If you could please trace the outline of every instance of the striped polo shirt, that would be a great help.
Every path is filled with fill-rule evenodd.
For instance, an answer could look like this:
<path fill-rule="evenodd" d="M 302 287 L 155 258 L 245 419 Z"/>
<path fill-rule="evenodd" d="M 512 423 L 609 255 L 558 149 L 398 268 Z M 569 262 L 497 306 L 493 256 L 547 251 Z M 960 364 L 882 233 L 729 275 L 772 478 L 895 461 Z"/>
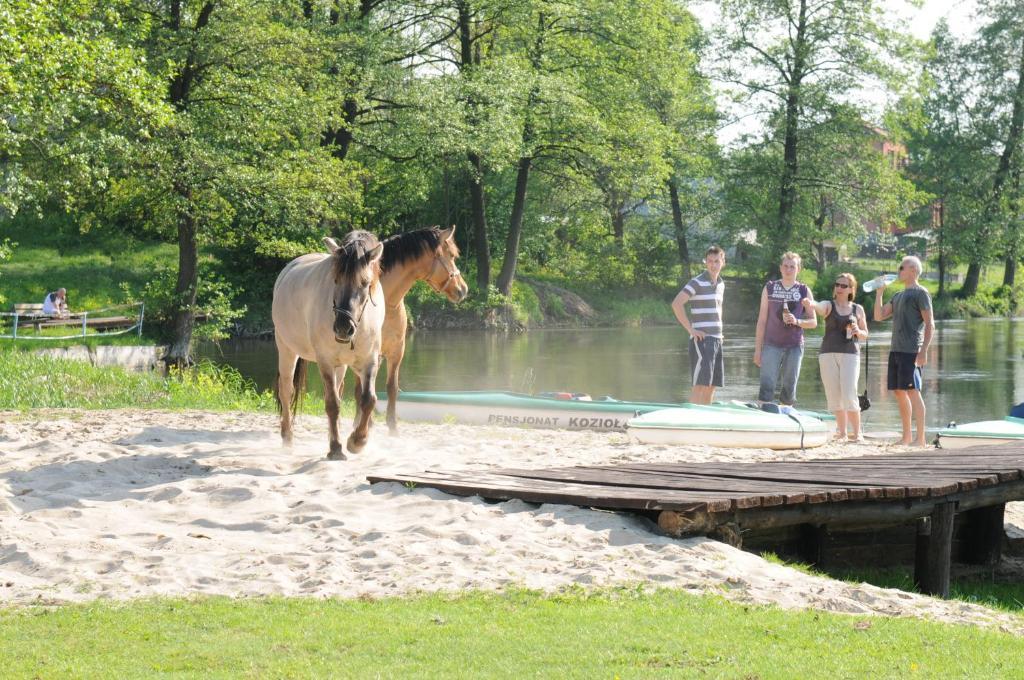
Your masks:
<path fill-rule="evenodd" d="M 724 295 L 724 282 L 720 275 L 716 284 L 712 283 L 706 270 L 692 279 L 685 285 L 683 290 L 689 294 L 688 304 L 691 324 L 694 329 L 702 331 L 712 337 L 723 338 L 722 306 Z"/>

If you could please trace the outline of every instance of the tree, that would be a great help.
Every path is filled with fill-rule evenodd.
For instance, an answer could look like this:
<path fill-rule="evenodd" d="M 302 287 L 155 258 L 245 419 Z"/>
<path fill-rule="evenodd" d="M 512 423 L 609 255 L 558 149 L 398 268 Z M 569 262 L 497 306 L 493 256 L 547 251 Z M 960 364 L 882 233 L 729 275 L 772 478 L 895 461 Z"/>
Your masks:
<path fill-rule="evenodd" d="M 777 196 L 772 229 L 759 231 L 759 239 L 766 245 L 768 266 L 776 267 L 781 253 L 792 247 L 800 216 L 798 206 L 801 201 L 801 179 L 808 176 L 801 160 L 808 146 L 808 130 L 827 121 L 839 106 L 848 105 L 863 82 L 894 82 L 899 74 L 896 67 L 908 48 L 894 29 L 880 22 L 883 5 L 875 0 L 836 0 L 832 2 L 757 0 L 722 0 L 722 28 L 718 34 L 719 56 L 723 64 L 718 75 L 744 95 L 748 106 L 775 120 L 769 129 L 778 152 L 772 180 Z"/>
<path fill-rule="evenodd" d="M 164 125 L 168 114 L 158 95 L 159 80 L 142 68 L 144 54 L 129 40 L 119 40 L 116 33 L 127 3 L 86 0 L 8 0 L 0 12 L 0 215 L 12 215 L 27 206 L 40 206 L 54 200 L 70 209 L 88 195 L 105 190 L 122 157 L 131 154 L 133 145 Z"/>
<path fill-rule="evenodd" d="M 174 112 L 170 124 L 143 146 L 131 173 L 115 188 L 122 205 L 143 206 L 144 221 L 154 232 L 176 239 L 179 255 L 173 294 L 176 306 L 168 362 L 182 364 L 190 363 L 200 271 L 200 248 L 215 241 L 236 238 L 238 232 L 266 225 L 260 218 L 271 215 L 295 236 L 305 234 L 329 220 L 345 222 L 358 208 L 355 167 L 330 155 L 320 141 L 331 111 L 317 57 L 320 45 L 306 28 L 297 4 L 273 0 L 249 4 L 236 0 L 134 0 L 132 30 L 143 31 L 149 66 L 168 79 L 164 99 Z"/>
<path fill-rule="evenodd" d="M 969 266 L 959 294 L 967 298 L 978 290 L 982 265 L 999 255 L 1005 259 L 1004 284 L 1013 285 L 1024 236 L 1020 232 L 1022 198 L 1019 187 L 1024 131 L 1024 32 L 1019 21 L 1022 4 L 1019 0 L 1003 0 L 980 3 L 981 15 L 989 20 L 975 37 L 963 42 L 950 35 L 947 26 L 940 24 L 933 35 L 934 54 L 927 64 L 923 104 L 925 119 L 917 131 L 918 171 L 942 201 L 942 221 L 952 227 L 943 229 L 943 239 Z"/>

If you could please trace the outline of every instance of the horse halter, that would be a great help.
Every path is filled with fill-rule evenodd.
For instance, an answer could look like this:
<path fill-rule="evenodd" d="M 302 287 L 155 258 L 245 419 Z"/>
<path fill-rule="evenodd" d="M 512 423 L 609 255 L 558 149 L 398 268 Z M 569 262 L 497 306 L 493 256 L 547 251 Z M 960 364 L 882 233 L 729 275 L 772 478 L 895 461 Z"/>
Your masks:
<path fill-rule="evenodd" d="M 449 287 L 455 282 L 456 278 L 460 276 L 460 272 L 453 262 L 452 269 L 449 269 L 447 264 L 440 255 L 435 255 L 434 261 L 434 265 L 440 264 L 448 275 L 446 280 L 443 285 L 437 286 L 428 278 L 427 281 L 436 292 L 447 295 Z"/>
<path fill-rule="evenodd" d="M 347 309 L 343 309 L 339 307 L 336 300 L 333 304 L 333 310 L 335 314 L 345 317 L 352 322 L 353 330 L 353 338 L 350 342 L 350 348 L 354 350 L 354 334 L 360 323 L 365 311 L 368 302 L 372 302 L 375 307 L 378 304 L 372 300 L 372 290 L 368 290 L 367 294 L 360 308 L 358 317 L 354 317 Z"/>

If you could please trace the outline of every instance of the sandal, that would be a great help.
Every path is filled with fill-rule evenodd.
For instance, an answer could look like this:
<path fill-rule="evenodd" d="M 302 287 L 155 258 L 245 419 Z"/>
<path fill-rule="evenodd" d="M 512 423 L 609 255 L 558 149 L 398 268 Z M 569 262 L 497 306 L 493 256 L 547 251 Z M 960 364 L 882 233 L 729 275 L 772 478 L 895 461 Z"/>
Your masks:
<path fill-rule="evenodd" d="M 850 434 L 847 440 L 850 443 L 863 444 L 868 443 L 863 435 L 857 435 L 857 436 Z"/>

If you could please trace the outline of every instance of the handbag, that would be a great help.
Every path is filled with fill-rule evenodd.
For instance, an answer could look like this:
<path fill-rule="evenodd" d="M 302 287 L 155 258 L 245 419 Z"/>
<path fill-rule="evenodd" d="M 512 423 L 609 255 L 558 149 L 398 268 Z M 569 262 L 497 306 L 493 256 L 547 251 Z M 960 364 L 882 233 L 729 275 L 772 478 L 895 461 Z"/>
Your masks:
<path fill-rule="evenodd" d="M 865 340 L 864 352 L 865 370 L 865 390 L 858 398 L 860 409 L 862 413 L 871 407 L 871 402 L 868 396 L 867 387 L 869 383 L 868 379 L 869 359 L 869 338 Z"/>

